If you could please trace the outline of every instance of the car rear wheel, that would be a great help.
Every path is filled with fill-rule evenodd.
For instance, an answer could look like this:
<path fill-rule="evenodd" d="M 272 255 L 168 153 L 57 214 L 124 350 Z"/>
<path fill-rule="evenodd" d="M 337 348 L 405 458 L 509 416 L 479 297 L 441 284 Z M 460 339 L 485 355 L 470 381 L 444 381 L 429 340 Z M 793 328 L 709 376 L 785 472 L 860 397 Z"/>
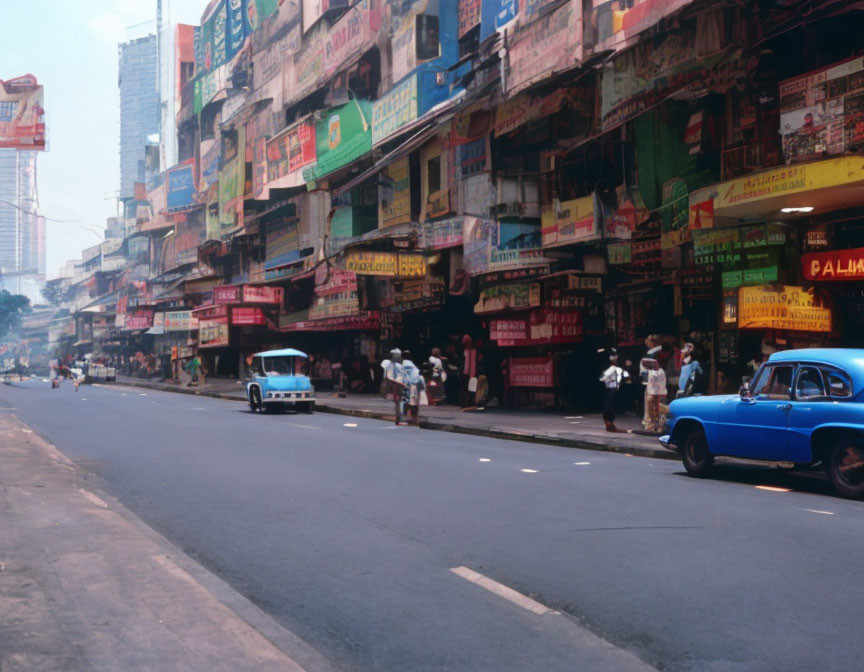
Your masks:
<path fill-rule="evenodd" d="M 263 410 L 263 405 L 259 388 L 255 387 L 251 387 L 249 395 L 249 401 L 250 411 L 254 413 L 259 412 Z"/>
<path fill-rule="evenodd" d="M 850 437 L 842 439 L 835 445 L 826 464 L 829 477 L 833 487 L 841 496 L 852 499 L 861 499 L 864 495 L 864 439 Z"/>
<path fill-rule="evenodd" d="M 682 443 L 682 458 L 683 464 L 688 474 L 692 476 L 702 477 L 708 475 L 711 471 L 714 465 L 714 458 L 709 449 L 707 439 L 703 429 L 698 428 L 690 431 L 685 437 Z"/>

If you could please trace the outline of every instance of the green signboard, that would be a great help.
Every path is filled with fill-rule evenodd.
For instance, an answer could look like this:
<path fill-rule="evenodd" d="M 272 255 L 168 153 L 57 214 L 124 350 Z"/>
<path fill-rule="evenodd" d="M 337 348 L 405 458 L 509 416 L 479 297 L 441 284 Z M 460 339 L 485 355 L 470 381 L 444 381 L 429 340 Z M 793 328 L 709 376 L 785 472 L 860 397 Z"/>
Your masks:
<path fill-rule="evenodd" d="M 371 131 L 372 105 L 369 101 L 353 100 L 345 105 L 326 111 L 316 125 L 317 147 L 317 164 L 303 171 L 304 179 L 310 181 L 329 174 L 370 152 L 372 148 L 372 135 Z"/>
<path fill-rule="evenodd" d="M 770 266 L 770 267 L 742 270 L 722 272 L 722 289 L 731 289 L 739 287 L 743 285 L 759 285 L 776 283 L 778 278 L 778 266 Z"/>

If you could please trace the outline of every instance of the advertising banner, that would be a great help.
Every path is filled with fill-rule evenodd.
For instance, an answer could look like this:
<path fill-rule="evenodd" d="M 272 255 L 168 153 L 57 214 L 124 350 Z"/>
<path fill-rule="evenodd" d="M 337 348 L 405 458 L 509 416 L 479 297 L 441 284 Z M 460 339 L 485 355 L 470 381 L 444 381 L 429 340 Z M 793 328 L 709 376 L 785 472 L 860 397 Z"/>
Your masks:
<path fill-rule="evenodd" d="M 664 100 L 672 93 L 692 85 L 701 89 L 707 80 L 719 88 L 725 81 L 732 85 L 735 80 L 737 62 L 728 50 L 703 56 L 702 50 L 704 46 L 693 32 L 685 33 L 668 33 L 656 39 L 641 42 L 631 49 L 615 57 L 601 69 L 600 94 L 600 106 L 601 128 L 603 132 L 609 131 L 638 116 L 643 112 Z"/>
<path fill-rule="evenodd" d="M 397 254 L 398 264 L 398 277 L 405 278 L 421 278 L 426 276 L 427 272 L 427 264 L 425 255 L 415 254 Z"/>
<path fill-rule="evenodd" d="M 126 315 L 125 330 L 129 330 L 148 329 L 153 326 L 153 322 L 154 314 L 152 310 L 137 310 Z"/>
<path fill-rule="evenodd" d="M 807 253 L 802 256 L 802 266 L 804 278 L 809 281 L 843 281 L 864 279 L 864 247 L 826 252 L 819 252 Z"/>
<path fill-rule="evenodd" d="M 488 37 L 507 28 L 517 19 L 519 11 L 519 0 L 482 0 L 481 5 L 481 27 L 480 38 L 482 42 Z"/>
<path fill-rule="evenodd" d="M 203 18 L 201 28 L 199 53 L 202 59 L 201 63 L 196 63 L 196 79 L 223 65 L 227 60 L 227 39 L 228 9 L 226 0 L 219 0 L 210 7 L 210 15 Z"/>
<path fill-rule="evenodd" d="M 326 24 L 322 22 L 315 26 L 308 34 L 304 35 L 302 50 L 295 54 L 292 67 L 288 69 L 288 73 L 291 77 L 290 86 L 283 86 L 283 95 L 286 100 L 298 100 L 309 94 L 317 87 L 319 78 L 324 69 L 324 50 L 328 32 Z"/>
<path fill-rule="evenodd" d="M 190 331 L 198 329 L 198 318 L 190 311 L 174 311 L 165 313 L 165 324 L 165 332 Z"/>
<path fill-rule="evenodd" d="M 376 311 L 366 311 L 354 316 L 344 316 L 286 324 L 281 325 L 281 331 L 285 332 L 302 331 L 377 331 L 380 327 L 380 314 Z"/>
<path fill-rule="evenodd" d="M 795 331 L 831 332 L 831 309 L 822 306 L 813 293 L 796 286 L 756 286 L 754 287 L 743 287 L 739 290 L 738 313 L 738 329 L 775 329 Z"/>
<path fill-rule="evenodd" d="M 381 25 L 381 13 L 379 7 L 380 0 L 358 0 L 330 29 L 324 47 L 324 78 L 328 78 L 347 66 L 352 59 L 360 56 L 375 44 L 375 40 Z"/>
<path fill-rule="evenodd" d="M 201 319 L 199 322 L 199 348 L 220 347 L 229 346 L 229 326 L 227 317 L 221 317 L 210 319 Z"/>
<path fill-rule="evenodd" d="M 544 357 L 516 358 L 508 358 L 508 383 L 512 387 L 555 388 L 555 372 L 554 359 L 551 355 Z"/>
<path fill-rule="evenodd" d="M 29 74 L 6 81 L 0 80 L 0 148 L 8 148 L 35 151 L 45 150 L 46 138 L 46 131 L 44 103 L 44 90 L 33 75 Z"/>
<path fill-rule="evenodd" d="M 217 286 L 213 288 L 213 299 L 215 304 L 220 305 L 239 303 L 241 294 L 240 293 L 241 287 L 238 285 L 224 285 L 222 286 Z"/>
<path fill-rule="evenodd" d="M 848 149 L 853 150 L 864 145 L 864 123 L 860 122 L 864 114 L 864 57 L 857 57 L 780 82 L 780 123 L 784 156 L 787 161 L 812 159 L 824 155 L 842 154 Z"/>
<path fill-rule="evenodd" d="M 688 5 L 693 0 L 629 0 L 625 3 L 618 0 L 593 0 L 593 16 L 585 22 L 586 42 L 592 42 L 594 53 L 612 50 L 619 51 L 631 45 L 640 33 L 651 27 L 664 18 Z"/>
<path fill-rule="evenodd" d="M 674 178 L 663 183 L 662 198 L 663 203 L 660 210 L 662 221 L 661 248 L 665 250 L 681 245 L 692 240 L 692 232 L 689 227 L 690 221 L 689 194 L 686 182 L 680 178 Z M 703 223 L 700 218 L 699 223 Z"/>
<path fill-rule="evenodd" d="M 203 208 L 189 214 L 185 221 L 179 222 L 175 225 L 175 263 L 179 265 L 197 262 L 198 247 L 205 242 L 206 234 L 206 224 Z"/>
<path fill-rule="evenodd" d="M 265 269 L 268 270 L 297 261 L 300 257 L 298 226 L 296 220 L 282 219 L 270 223 L 266 224 L 266 246 Z"/>
<path fill-rule="evenodd" d="M 475 314 L 481 314 L 513 310 L 522 310 L 540 306 L 541 298 L 541 287 L 539 283 L 512 283 L 488 287 L 481 291 L 474 309 Z"/>
<path fill-rule="evenodd" d="M 235 326 L 249 326 L 254 325 L 258 326 L 266 324 L 266 319 L 261 308 L 253 307 L 236 307 L 231 309 L 231 324 Z"/>
<path fill-rule="evenodd" d="M 370 125 L 372 107 L 370 102 L 361 100 L 353 100 L 343 106 L 331 109 L 323 114 L 316 127 L 317 165 L 304 171 L 304 176 L 307 180 L 322 177 L 352 162 L 371 151 L 372 147 L 372 137 Z"/>
<path fill-rule="evenodd" d="M 221 152 L 220 140 L 217 139 L 201 140 L 200 151 L 201 156 L 200 164 L 199 191 L 205 191 L 210 184 L 218 183 L 220 166 Z"/>
<path fill-rule="evenodd" d="M 346 262 L 346 270 L 354 272 L 359 275 L 371 275 L 395 277 L 424 277 L 427 272 L 426 260 L 424 255 L 416 254 L 402 254 L 382 252 L 366 252 L 358 251 L 349 253 Z"/>
<path fill-rule="evenodd" d="M 418 75 L 413 75 L 375 101 L 372 107 L 372 141 L 375 146 L 395 133 L 400 129 L 418 118 Z"/>
<path fill-rule="evenodd" d="M 306 120 L 283 131 L 267 142 L 267 183 L 272 183 L 315 162 L 316 158 L 316 132 L 314 123 L 310 120 Z"/>
<path fill-rule="evenodd" d="M 326 264 L 322 264 L 316 269 L 315 278 L 315 287 L 314 291 L 317 296 L 326 296 L 332 294 L 339 294 L 347 292 L 356 292 L 358 288 L 356 273 L 349 271 L 344 271 L 331 267 Z"/>
<path fill-rule="evenodd" d="M 545 209 L 541 214 L 542 228 L 541 227 L 542 243 L 544 247 L 552 247 L 571 244 L 584 241 L 598 239 L 600 235 L 595 208 L 595 195 L 593 194 L 582 198 L 561 202 L 557 211 Z"/>
<path fill-rule="evenodd" d="M 418 245 L 426 249 L 446 249 L 463 245 L 464 227 L 464 217 L 456 217 L 447 219 L 419 224 Z"/>
<path fill-rule="evenodd" d="M 244 285 L 242 289 L 242 302 L 249 304 L 258 304 L 281 305 L 283 301 L 284 290 L 280 287 L 275 287 L 263 285 Z"/>
<path fill-rule="evenodd" d="M 177 166 L 167 171 L 167 212 L 172 213 L 185 211 L 195 206 L 196 185 L 195 181 L 194 166 L 191 159 L 187 164 Z"/>
<path fill-rule="evenodd" d="M 385 168 L 380 175 L 379 193 L 381 224 L 380 228 L 403 224 L 411 221 L 410 178 L 409 158 L 405 157 L 394 162 Z"/>
<path fill-rule="evenodd" d="M 506 94 L 512 95 L 551 75 L 574 67 L 582 58 L 581 27 L 581 2 L 577 0 L 569 0 L 556 10 L 532 22 L 526 29 L 516 36 L 508 51 L 508 76 L 506 80 Z"/>

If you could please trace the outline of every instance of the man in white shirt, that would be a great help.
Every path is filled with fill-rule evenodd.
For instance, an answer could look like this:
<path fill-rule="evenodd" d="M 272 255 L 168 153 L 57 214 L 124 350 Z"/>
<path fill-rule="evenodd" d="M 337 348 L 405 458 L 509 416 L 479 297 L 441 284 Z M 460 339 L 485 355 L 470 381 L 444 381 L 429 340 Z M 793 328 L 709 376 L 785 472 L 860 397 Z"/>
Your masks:
<path fill-rule="evenodd" d="M 616 432 L 620 431 L 614 425 L 615 417 L 617 392 L 624 378 L 629 377 L 628 373 L 617 365 L 618 359 L 618 355 L 616 349 L 612 348 L 609 355 L 610 365 L 603 373 L 600 380 L 606 388 L 606 392 L 603 410 L 603 415 L 604 423 L 608 432 Z"/>

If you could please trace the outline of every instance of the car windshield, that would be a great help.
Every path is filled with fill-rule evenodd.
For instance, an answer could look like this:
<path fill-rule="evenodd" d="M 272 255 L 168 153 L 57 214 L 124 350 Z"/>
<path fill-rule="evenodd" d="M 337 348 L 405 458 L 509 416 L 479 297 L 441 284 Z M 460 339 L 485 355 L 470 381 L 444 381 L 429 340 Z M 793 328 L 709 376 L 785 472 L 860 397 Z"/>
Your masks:
<path fill-rule="evenodd" d="M 295 375 L 294 364 L 295 357 L 264 357 L 261 358 L 263 374 L 269 376 L 286 376 Z"/>

